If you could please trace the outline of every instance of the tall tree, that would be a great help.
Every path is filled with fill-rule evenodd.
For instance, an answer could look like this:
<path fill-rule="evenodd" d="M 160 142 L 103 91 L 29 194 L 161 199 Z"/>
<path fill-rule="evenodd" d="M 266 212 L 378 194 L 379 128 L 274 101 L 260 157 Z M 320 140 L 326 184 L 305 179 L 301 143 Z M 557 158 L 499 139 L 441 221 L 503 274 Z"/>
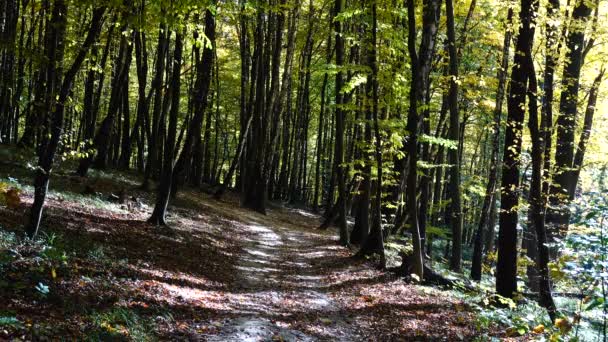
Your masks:
<path fill-rule="evenodd" d="M 349 245 L 349 234 L 346 219 L 346 200 L 346 176 L 344 164 L 344 146 L 345 114 L 342 106 L 344 98 L 343 94 L 344 80 L 344 73 L 342 68 L 345 63 L 344 54 L 344 37 L 342 33 L 342 24 L 341 19 L 337 18 L 344 10 L 344 0 L 335 0 L 334 16 L 334 24 L 336 51 L 336 65 L 338 69 L 335 82 L 335 130 L 334 171 L 336 175 L 338 183 L 338 192 L 343 201 L 338 200 L 337 205 L 339 205 L 338 209 L 339 243 L 345 245 Z"/>
<path fill-rule="evenodd" d="M 560 96 L 559 111 L 556 122 L 556 134 L 555 165 L 553 175 L 553 181 L 550 188 L 550 204 L 547 216 L 547 226 L 550 239 L 565 235 L 567 231 L 570 217 L 570 195 L 568 191 L 572 189 L 575 145 L 575 133 L 581 73 L 585 43 L 585 34 L 586 24 L 591 16 L 592 9 L 588 0 L 577 0 L 574 7 L 565 46 L 566 50 L 565 62 L 562 78 L 562 91 Z"/>
<path fill-rule="evenodd" d="M 531 219 L 529 223 L 533 225 L 536 237 L 537 245 L 531 247 L 536 247 L 538 251 L 538 258 L 537 262 L 539 271 L 538 284 L 540 295 L 540 304 L 547 309 L 552 321 L 556 320 L 556 307 L 551 294 L 551 287 L 548 262 L 549 262 L 549 250 L 547 244 L 547 237 L 545 223 L 545 209 L 546 205 L 542 187 L 543 169 L 544 143 L 542 137 L 544 131 L 544 127 L 539 127 L 540 120 L 539 119 L 537 95 L 537 82 L 532 55 L 531 49 L 526 52 L 527 65 L 531 68 L 528 72 L 528 100 L 529 116 L 528 125 L 532 142 L 532 177 L 529 191 Z"/>
<path fill-rule="evenodd" d="M 488 231 L 488 237 L 490 230 L 494 231 L 494 226 L 489 224 L 490 213 L 496 202 L 496 185 L 498 174 L 498 160 L 500 148 L 500 124 L 502 115 L 506 81 L 509 64 L 509 54 L 512 36 L 512 23 L 513 9 L 509 7 L 507 16 L 505 33 L 503 43 L 501 66 L 498 70 L 498 84 L 496 96 L 496 102 L 493 114 L 492 131 L 492 149 L 490 159 L 490 170 L 483 203 L 480 215 L 479 223 L 475 237 L 474 248 L 471 270 L 471 278 L 478 281 L 481 279 L 483 252 L 484 232 Z"/>
<path fill-rule="evenodd" d="M 383 172 L 382 149 L 382 140 L 379 123 L 378 112 L 379 103 L 378 86 L 378 71 L 377 48 L 378 44 L 377 33 L 378 24 L 377 13 L 377 0 L 370 0 L 371 4 L 371 17 L 372 21 L 370 46 L 368 54 L 369 63 L 371 70 L 371 79 L 368 88 L 368 96 L 370 87 L 372 103 L 371 111 L 375 135 L 375 159 L 377 171 L 377 175 L 375 197 L 373 204 L 372 222 L 370 234 L 368 235 L 360 252 L 365 255 L 376 254 L 380 256 L 381 266 L 385 268 L 386 264 L 384 245 L 384 240 L 382 225 L 382 194 L 383 190 L 382 183 Z M 365 171 L 366 182 L 371 184 L 371 167 L 367 165 Z M 371 128 L 368 122 L 366 125 L 366 141 L 371 142 Z M 371 186 L 367 185 L 368 194 L 366 200 L 368 206 L 371 190 Z M 367 117 L 365 121 L 370 121 Z"/>
<path fill-rule="evenodd" d="M 173 183 L 172 192 L 176 192 L 178 187 L 184 180 L 187 166 L 191 164 L 196 141 L 201 139 L 203 119 L 206 111 L 210 112 L 208 105 L 208 97 L 212 76 L 214 54 L 215 34 L 215 15 L 210 8 L 206 10 L 205 17 L 205 28 L 204 33 L 209 42 L 203 46 L 203 50 L 202 57 L 196 66 L 196 79 L 193 90 L 194 114 L 188 124 L 188 130 L 186 135 L 181 153 L 176 163 L 173 175 Z M 210 122 L 211 115 L 208 115 L 207 121 Z M 208 154 L 204 161 L 208 161 L 209 157 Z M 209 140 L 208 133 L 204 136 Z"/>
<path fill-rule="evenodd" d="M 265 110 L 266 97 L 265 94 L 268 73 L 266 59 L 268 50 L 266 48 L 266 27 L 267 23 L 264 2 L 261 2 L 257 9 L 256 21 L 254 39 L 254 48 L 253 63 L 251 72 L 252 78 L 251 85 L 250 102 L 248 105 L 248 109 L 253 117 L 252 125 L 247 146 L 246 163 L 246 176 L 242 178 L 243 184 L 243 189 L 241 200 L 243 206 L 261 213 L 265 214 L 266 210 L 267 182 L 264 176 L 264 169 L 263 169 L 266 138 L 266 134 L 267 118 Z"/>
<path fill-rule="evenodd" d="M 603 65 L 600 71 L 594 80 L 589 90 L 586 109 L 583 121 L 583 125 L 578 142 L 575 155 L 573 161 L 573 171 L 572 178 L 568 192 L 570 201 L 574 200 L 574 199 L 579 181 L 580 173 L 583 166 L 583 162 L 587 147 L 591 134 L 598 96 L 600 86 L 605 73 Z"/>
<path fill-rule="evenodd" d="M 75 78 L 91 47 L 95 41 L 101 29 L 106 8 L 100 7 L 95 9 L 87 35 L 70 67 L 64 74 L 59 93 L 50 108 L 54 108 L 51 116 L 50 137 L 44 140 L 39 149 L 38 167 L 34 177 L 34 201 L 30 210 L 29 219 L 26 229 L 27 235 L 31 238 L 36 236 L 39 228 L 44 204 L 48 188 L 51 170 L 60 141 L 64 126 L 65 103 L 70 93 Z M 54 73 L 58 73 L 62 70 L 56 67 L 59 62 L 58 56 L 63 55 L 65 36 L 65 27 L 67 23 L 67 6 L 63 0 L 56 0 L 54 3 L 50 28 L 54 43 L 48 51 L 49 75 L 54 79 Z"/>
<path fill-rule="evenodd" d="M 452 254 L 450 260 L 450 268 L 455 271 L 460 271 L 461 267 L 462 251 L 462 227 L 463 223 L 461 203 L 460 176 L 460 149 L 450 149 L 448 152 L 450 167 L 450 178 L 449 185 L 451 213 L 450 222 L 452 229 Z M 449 136 L 452 141 L 460 141 L 460 123 L 458 111 L 458 57 L 456 49 L 456 45 L 454 17 L 454 12 L 452 0 L 446 0 L 447 32 L 448 39 L 449 65 L 450 86 L 448 95 L 450 116 L 450 123 Z"/>
<path fill-rule="evenodd" d="M 538 5 L 538 0 L 521 0 L 520 21 L 520 28 L 517 36 L 508 101 L 508 114 L 505 135 L 505 146 L 503 156 L 501 188 L 501 206 L 499 226 L 498 251 L 498 257 L 496 271 L 496 289 L 498 294 L 511 299 L 517 291 L 517 230 L 520 190 L 520 172 L 523 125 L 525 113 L 525 101 L 528 91 L 529 74 L 533 67 L 531 60 L 526 57 L 530 52 L 533 42 L 535 30 L 535 21 Z"/>
<path fill-rule="evenodd" d="M 407 123 L 407 129 L 409 134 L 407 143 L 409 164 L 407 180 L 406 201 L 413 241 L 413 271 L 422 280 L 424 276 L 423 242 L 421 238 L 418 221 L 417 183 L 418 143 L 421 121 L 419 118 L 424 110 L 423 106 L 427 97 L 428 85 L 432 63 L 431 57 L 435 42 L 441 8 L 439 0 L 423 0 L 422 36 L 419 48 L 416 52 L 416 34 L 415 5 L 414 0 L 408 0 L 408 47 L 411 64 L 412 75 L 410 85 L 410 99 Z"/>
<path fill-rule="evenodd" d="M 154 210 L 148 222 L 157 225 L 166 225 L 166 220 L 165 218 L 170 197 L 171 189 L 173 181 L 173 173 L 174 167 L 178 116 L 180 109 L 181 72 L 183 49 L 183 32 L 177 31 L 176 33 L 175 44 L 172 63 L 173 71 L 167 95 L 171 100 L 171 106 L 169 118 L 169 125 L 167 129 L 167 137 L 165 142 L 162 175 L 158 189 Z"/>
<path fill-rule="evenodd" d="M 96 153 L 90 152 L 84 157 L 80 161 L 77 173 L 81 176 L 86 176 L 90 167 L 94 164 L 96 168 L 103 169 L 107 166 L 110 143 L 116 119 L 121 110 L 124 101 L 123 97 L 128 95 L 128 83 L 132 52 L 133 47 L 130 43 L 130 35 L 124 34 L 128 28 L 129 12 L 125 10 L 122 15 L 121 40 L 119 51 L 114 63 L 114 73 L 112 81 L 112 88 L 106 117 L 103 120 L 93 140 L 93 145 Z M 125 0 L 125 6 L 129 6 L 129 0 Z"/>

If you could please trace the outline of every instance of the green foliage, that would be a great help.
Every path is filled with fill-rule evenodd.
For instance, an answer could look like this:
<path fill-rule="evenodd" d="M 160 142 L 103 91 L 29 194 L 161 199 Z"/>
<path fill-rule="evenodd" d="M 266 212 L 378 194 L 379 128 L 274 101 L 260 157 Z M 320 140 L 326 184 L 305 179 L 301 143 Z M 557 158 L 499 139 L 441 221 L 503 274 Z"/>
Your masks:
<path fill-rule="evenodd" d="M 36 240 L 21 238 L 11 232 L 7 232 L 0 229 L 0 273 L 7 274 L 6 278 L 0 278 L 0 290 L 24 293 L 29 293 L 41 298 L 47 298 L 52 292 L 53 283 L 56 279 L 58 274 L 70 272 L 68 255 L 62 244 L 61 239 L 55 234 L 43 234 Z"/>
<path fill-rule="evenodd" d="M 0 328 L 5 327 L 18 327 L 22 326 L 22 323 L 16 317 L 12 316 L 0 316 Z"/>
<path fill-rule="evenodd" d="M 91 318 L 95 328 L 88 336 L 92 339 L 107 340 L 128 339 L 136 341 L 150 341 L 155 340 L 153 333 L 154 329 L 154 323 L 142 317 L 136 312 L 128 308 L 120 307 L 116 307 L 104 312 L 94 313 Z"/>
<path fill-rule="evenodd" d="M 453 140 L 448 139 L 425 134 L 421 134 L 419 138 L 420 142 L 427 143 L 434 145 L 445 147 L 447 149 L 457 149 L 458 147 L 458 142 Z"/>
<path fill-rule="evenodd" d="M 450 227 L 442 226 L 438 226 L 428 225 L 426 228 L 426 232 L 427 236 L 433 237 L 437 237 L 446 239 L 450 237 L 451 237 L 451 229 L 448 228 Z"/>

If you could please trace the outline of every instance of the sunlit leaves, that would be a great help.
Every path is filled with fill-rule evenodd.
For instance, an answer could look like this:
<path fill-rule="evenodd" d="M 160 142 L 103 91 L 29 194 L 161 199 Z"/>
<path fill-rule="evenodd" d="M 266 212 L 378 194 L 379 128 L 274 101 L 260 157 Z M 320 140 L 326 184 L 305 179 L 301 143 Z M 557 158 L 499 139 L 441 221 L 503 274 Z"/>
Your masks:
<path fill-rule="evenodd" d="M 20 207 L 21 201 L 21 190 L 9 184 L 10 183 L 0 182 L 0 205 L 4 205 L 11 209 L 16 209 Z"/>
<path fill-rule="evenodd" d="M 440 137 L 432 136 L 433 135 L 422 134 L 419 138 L 420 142 L 432 144 L 430 145 L 436 145 L 441 146 L 447 149 L 457 149 L 458 147 L 458 141 L 456 141 Z"/>

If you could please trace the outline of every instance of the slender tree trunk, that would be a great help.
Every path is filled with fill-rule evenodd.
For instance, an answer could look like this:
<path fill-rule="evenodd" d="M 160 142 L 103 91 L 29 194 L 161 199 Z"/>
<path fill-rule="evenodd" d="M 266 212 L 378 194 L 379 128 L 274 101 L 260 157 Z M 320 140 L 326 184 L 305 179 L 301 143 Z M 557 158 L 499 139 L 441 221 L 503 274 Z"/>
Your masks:
<path fill-rule="evenodd" d="M 381 266 L 383 269 L 386 265 L 382 227 L 382 179 L 383 175 L 382 144 L 378 114 L 378 72 L 377 49 L 377 2 L 371 0 L 372 23 L 370 51 L 368 53 L 369 62 L 371 69 L 371 87 L 367 87 L 369 96 L 369 88 L 371 88 L 372 108 L 371 109 L 375 134 L 375 155 L 377 170 L 377 175 L 376 188 L 371 231 L 364 244 L 361 253 L 365 255 L 376 254 L 380 256 Z M 371 184 L 371 167 L 368 162 L 364 171 L 367 178 L 367 182 Z M 371 130 L 369 123 L 366 126 L 365 136 L 367 142 L 371 142 Z M 368 205 L 371 191 L 371 187 L 366 188 Z M 368 122 L 369 114 L 366 114 L 366 121 Z"/>
<path fill-rule="evenodd" d="M 194 110 L 194 116 L 189 120 L 188 129 L 182 151 L 178 159 L 174 169 L 172 191 L 174 195 L 177 191 L 177 187 L 185 181 L 185 172 L 192 159 L 195 145 L 200 138 L 203 121 L 205 112 L 207 112 L 207 124 L 205 130 L 205 138 L 203 152 L 203 160 L 207 167 L 203 169 L 203 179 L 208 182 L 210 179 L 210 173 L 208 161 L 210 158 L 209 154 L 210 132 L 211 109 L 208 106 L 208 96 L 211 83 L 214 57 L 215 31 L 215 15 L 208 9 L 205 15 L 205 29 L 204 34 L 211 43 L 212 46 L 204 46 L 201 60 L 196 68 L 197 74 L 193 92 Z"/>
<path fill-rule="evenodd" d="M 450 224 L 452 227 L 452 235 L 453 243 L 452 252 L 450 260 L 450 268 L 454 271 L 461 271 L 462 249 L 462 229 L 463 221 L 461 203 L 460 176 L 460 156 L 462 153 L 462 148 L 448 150 L 448 154 L 450 166 L 450 175 L 449 190 L 451 202 L 450 205 Z M 454 13 L 452 0 L 446 0 L 447 30 L 448 41 L 450 85 L 448 98 L 449 102 L 450 122 L 449 136 L 452 141 L 460 141 L 460 125 L 458 109 L 458 59 L 456 49 L 456 44 L 454 24 Z"/>
<path fill-rule="evenodd" d="M 145 145 L 144 143 L 148 130 L 146 117 L 148 117 L 150 97 L 146 96 L 146 90 L 148 71 L 148 55 L 147 50 L 146 37 L 144 32 L 136 31 L 135 37 L 136 62 L 138 85 L 138 94 L 137 117 L 135 138 L 138 150 L 138 169 L 145 169 L 144 154 Z M 140 16 L 143 17 L 145 12 L 143 6 L 144 1 L 142 1 L 142 7 Z"/>
<path fill-rule="evenodd" d="M 589 92 L 589 96 L 585 113 L 582 130 L 574 158 L 573 163 L 573 178 L 570 184 L 570 189 L 568 189 L 569 199 L 570 201 L 574 200 L 581 170 L 582 169 L 584 156 L 587 149 L 587 145 L 590 138 L 597 99 L 600 85 L 606 69 L 602 68 L 596 77 Z"/>
<path fill-rule="evenodd" d="M 173 58 L 173 68 L 168 96 L 171 98 L 171 108 L 169 118 L 169 124 L 167 132 L 167 139 L 165 140 L 163 173 L 157 193 L 156 203 L 152 214 L 148 222 L 155 225 L 166 225 L 165 218 L 170 197 L 171 189 L 173 181 L 173 171 L 174 165 L 178 117 L 180 100 L 181 70 L 183 47 L 183 32 L 176 32 L 175 44 Z"/>
<path fill-rule="evenodd" d="M 424 267 L 423 250 L 418 218 L 417 188 L 418 137 L 420 130 L 419 109 L 425 102 L 431 68 L 431 56 L 434 48 L 440 13 L 440 2 L 436 0 L 424 0 L 423 5 L 422 39 L 418 53 L 415 46 L 416 38 L 415 5 L 413 0 L 408 0 L 408 46 L 412 69 L 412 78 L 410 90 L 410 107 L 408 112 L 407 129 L 409 133 L 408 148 L 408 156 L 409 166 L 407 176 L 406 203 L 407 211 L 412 232 L 413 246 L 413 271 L 420 279 L 424 279 Z"/>
<path fill-rule="evenodd" d="M 34 180 L 34 200 L 30 212 L 26 232 L 30 238 L 34 238 L 37 234 L 40 224 L 44 204 L 48 188 L 50 175 L 56 152 L 59 146 L 61 135 L 63 131 L 65 102 L 71 90 L 74 79 L 84 60 L 90 48 L 96 39 L 101 29 L 105 7 L 101 7 L 93 10 L 93 16 L 87 35 L 70 67 L 63 77 L 63 81 L 57 97 L 51 119 L 51 136 L 40 149 L 40 153 Z M 51 70 L 55 69 L 54 64 L 58 62 L 56 56 L 62 56 L 63 52 L 56 51 L 63 49 L 65 28 L 67 21 L 67 8 L 63 0 L 56 0 L 54 4 L 51 29 L 55 32 L 51 35 L 55 37 L 54 47 L 50 49 L 48 57 L 51 64 Z"/>
<path fill-rule="evenodd" d="M 537 261 L 538 269 L 538 287 L 540 294 L 540 305 L 546 308 L 552 321 L 556 320 L 556 307 L 551 294 L 551 287 L 548 263 L 549 261 L 549 249 L 547 245 L 547 237 L 545 223 L 545 197 L 542 190 L 544 144 L 541 136 L 544 132 L 544 127 L 539 127 L 537 96 L 537 83 L 531 49 L 526 50 L 527 65 L 530 67 L 528 80 L 529 118 L 528 125 L 530 132 L 532 143 L 532 176 L 530 190 L 530 208 L 532 220 L 530 222 L 535 227 L 536 241 L 536 246 L 529 246 L 532 248 L 536 247 L 538 259 Z"/>
<path fill-rule="evenodd" d="M 509 53 L 512 35 L 510 26 L 512 21 L 513 10 L 509 8 L 506 25 L 505 35 L 503 43 L 502 59 L 501 66 L 498 72 L 498 86 L 496 96 L 496 104 L 494 110 L 494 114 L 492 132 L 492 148 L 490 160 L 490 170 L 483 203 L 478 227 L 475 236 L 474 249 L 471 270 L 471 279 L 479 281 L 481 279 L 483 252 L 484 231 L 495 228 L 486 224 L 490 219 L 491 206 L 494 205 L 496 196 L 496 185 L 498 173 L 498 157 L 500 150 L 500 123 L 502 115 L 505 89 L 507 74 L 509 67 Z"/>
<path fill-rule="evenodd" d="M 161 123 L 160 119 L 163 105 L 163 81 L 165 73 L 165 68 L 166 56 L 168 48 L 168 38 L 166 25 L 161 23 L 159 30 L 159 36 L 157 46 L 157 54 L 155 66 L 155 75 L 151 85 L 151 89 L 154 93 L 154 99 L 152 112 L 151 123 L 151 131 L 148 138 L 148 155 L 142 188 L 149 189 L 149 183 L 154 171 L 158 168 L 158 148 L 160 140 L 160 129 Z"/>
<path fill-rule="evenodd" d="M 94 146 L 97 152 L 96 154 L 89 152 L 87 156 L 81 159 L 79 165 L 77 172 L 80 176 L 85 176 L 93 163 L 96 168 L 102 169 L 106 167 L 114 123 L 116 117 L 120 111 L 122 104 L 122 97 L 128 90 L 126 88 L 128 77 L 128 71 L 130 64 L 132 48 L 129 45 L 128 37 L 121 35 L 121 42 L 118 56 L 115 62 L 111 93 L 107 116 L 104 119 L 93 140 Z M 127 28 L 126 24 L 120 29 L 123 33 Z"/>
<path fill-rule="evenodd" d="M 496 272 L 496 289 L 498 294 L 511 299 L 517 291 L 517 232 L 520 178 L 521 152 L 523 125 L 525 110 L 521 103 L 525 103 L 530 66 L 525 54 L 531 50 L 534 34 L 534 20 L 538 4 L 538 0 L 522 0 L 520 16 L 521 27 L 517 37 L 516 48 L 511 78 L 510 90 L 508 100 L 508 112 L 503 159 L 501 189 L 501 200 L 500 223 L 498 247 L 498 258 Z"/>
<path fill-rule="evenodd" d="M 334 167 L 336 174 L 338 185 L 338 194 L 344 199 L 346 198 L 345 169 L 342 165 L 344 161 L 344 143 L 345 115 L 342 107 L 343 101 L 343 95 L 342 90 L 344 83 L 343 71 L 339 68 L 336 74 L 335 89 L 335 100 L 336 106 L 335 111 L 336 125 L 334 159 Z M 344 55 L 344 38 L 342 34 L 342 23 L 336 19 L 334 25 L 336 48 L 336 66 L 340 68 L 345 64 Z M 338 242 L 342 245 L 349 245 L 349 234 L 346 219 L 346 201 L 343 200 L 340 204 L 338 210 L 340 237 Z M 337 17 L 344 11 L 344 0 L 335 0 L 335 6 L 334 13 Z"/>
<path fill-rule="evenodd" d="M 265 38 L 266 16 L 264 11 L 261 6 L 257 11 L 257 19 L 255 36 L 254 61 L 254 68 L 255 80 L 252 76 L 252 89 L 255 95 L 254 102 L 250 106 L 252 112 L 253 118 L 251 135 L 249 136 L 251 144 L 247 144 L 247 176 L 243 179 L 244 185 L 244 190 L 242 194 L 242 206 L 264 214 L 266 213 L 266 181 L 264 177 L 263 160 L 266 141 L 266 123 L 267 117 L 264 111 L 266 98 L 265 97 L 265 90 L 267 78 L 267 72 L 265 60 L 267 49 L 265 49 L 266 40 Z"/>
<path fill-rule="evenodd" d="M 550 204 L 547 215 L 547 226 L 550 241 L 567 233 L 570 216 L 569 204 L 571 195 L 567 191 L 573 188 L 571 183 L 574 179 L 572 170 L 574 158 L 575 136 L 578 97 L 585 39 L 585 24 L 591 16 L 591 9 L 588 1 L 577 0 L 572 13 L 572 22 L 566 40 L 566 53 L 562 79 L 562 89 L 559 107 L 559 114 L 556 121 L 557 127 L 555 162 L 555 167 L 549 196 Z"/>

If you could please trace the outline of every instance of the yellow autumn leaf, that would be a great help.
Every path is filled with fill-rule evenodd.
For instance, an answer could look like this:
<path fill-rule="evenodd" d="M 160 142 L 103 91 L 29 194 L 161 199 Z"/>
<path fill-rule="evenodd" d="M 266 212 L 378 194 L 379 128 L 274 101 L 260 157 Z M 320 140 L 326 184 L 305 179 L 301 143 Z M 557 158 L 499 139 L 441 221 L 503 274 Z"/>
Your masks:
<path fill-rule="evenodd" d="M 52 268 L 51 271 L 52 278 L 55 279 L 57 277 L 55 268 Z"/>
<path fill-rule="evenodd" d="M 20 190 L 15 188 L 11 188 L 4 194 L 6 205 L 8 208 L 13 209 L 18 209 L 21 203 L 20 192 Z"/>
<path fill-rule="evenodd" d="M 562 333 L 566 333 L 567 332 L 571 329 L 571 325 L 567 318 L 559 318 L 555 320 L 555 327 L 559 328 Z"/>
<path fill-rule="evenodd" d="M 534 328 L 533 331 L 534 333 L 539 334 L 543 333 L 545 330 L 545 326 L 541 324 L 540 324 Z"/>

